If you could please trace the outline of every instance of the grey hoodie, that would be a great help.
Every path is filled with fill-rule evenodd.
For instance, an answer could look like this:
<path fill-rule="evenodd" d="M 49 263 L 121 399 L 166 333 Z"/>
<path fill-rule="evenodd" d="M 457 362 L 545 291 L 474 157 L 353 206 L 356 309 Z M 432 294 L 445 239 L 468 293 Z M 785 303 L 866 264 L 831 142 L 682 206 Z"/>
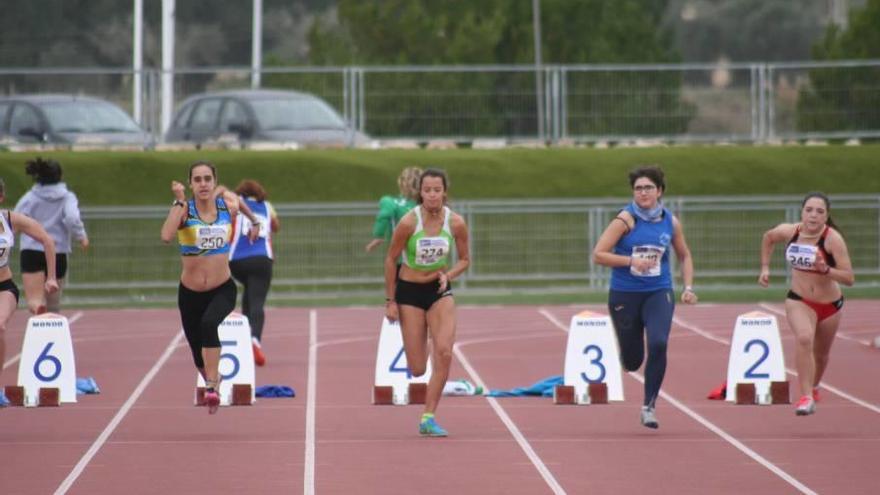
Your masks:
<path fill-rule="evenodd" d="M 71 253 L 71 233 L 78 241 L 87 237 L 84 225 L 81 219 L 77 199 L 74 193 L 68 190 L 65 183 L 61 182 L 56 184 L 46 185 L 35 184 L 17 203 L 14 211 L 28 216 L 34 219 L 48 232 L 55 242 L 56 253 Z M 26 234 L 22 233 L 20 239 L 21 249 L 44 251 L 43 245 Z"/>

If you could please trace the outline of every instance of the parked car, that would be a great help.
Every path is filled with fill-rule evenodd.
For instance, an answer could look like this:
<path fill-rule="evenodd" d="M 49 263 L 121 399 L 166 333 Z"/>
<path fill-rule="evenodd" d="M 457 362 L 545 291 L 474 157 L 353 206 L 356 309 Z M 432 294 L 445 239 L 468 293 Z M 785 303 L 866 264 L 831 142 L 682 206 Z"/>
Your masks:
<path fill-rule="evenodd" d="M 179 107 L 165 135 L 165 143 L 193 142 L 197 144 L 230 136 L 242 142 L 253 142 L 264 141 L 309 146 L 365 146 L 370 140 L 366 135 L 351 128 L 337 112 L 325 101 L 311 94 L 292 91 L 270 90 L 235 90 L 199 94 L 186 99 Z"/>
<path fill-rule="evenodd" d="M 0 96 L 0 144 L 79 144 L 117 146 L 149 146 L 152 141 L 151 137 L 138 126 L 130 116 L 117 106 L 107 101 L 91 97 L 62 94 L 33 94 L 27 95 Z"/>

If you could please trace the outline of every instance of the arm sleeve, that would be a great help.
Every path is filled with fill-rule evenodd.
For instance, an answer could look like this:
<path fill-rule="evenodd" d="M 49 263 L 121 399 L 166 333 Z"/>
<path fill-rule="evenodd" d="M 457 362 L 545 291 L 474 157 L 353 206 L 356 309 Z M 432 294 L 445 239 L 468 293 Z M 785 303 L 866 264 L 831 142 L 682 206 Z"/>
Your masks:
<path fill-rule="evenodd" d="M 77 240 L 81 240 L 87 237 L 84 224 L 81 218 L 78 206 L 78 201 L 74 193 L 69 193 L 64 204 L 64 215 L 63 220 L 65 225 Z"/>
<path fill-rule="evenodd" d="M 391 227 L 394 211 L 394 199 L 389 196 L 383 196 L 379 202 L 379 212 L 377 213 L 373 228 L 373 237 L 379 239 L 383 239 L 391 235 Z"/>

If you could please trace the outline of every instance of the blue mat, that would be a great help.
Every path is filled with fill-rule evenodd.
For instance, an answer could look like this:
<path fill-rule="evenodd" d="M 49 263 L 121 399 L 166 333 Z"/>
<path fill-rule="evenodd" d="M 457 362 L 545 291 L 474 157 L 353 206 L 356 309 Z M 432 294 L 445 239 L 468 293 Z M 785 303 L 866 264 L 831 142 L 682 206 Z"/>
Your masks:
<path fill-rule="evenodd" d="M 563 375 L 555 375 L 535 383 L 528 387 L 521 387 L 508 390 L 492 389 L 486 395 L 494 397 L 511 397 L 534 396 L 552 397 L 554 387 L 563 383 Z"/>
<path fill-rule="evenodd" d="M 295 397 L 295 392 L 291 387 L 280 385 L 264 385 L 256 388 L 255 393 L 256 397 L 265 398 L 291 398 Z"/>
<path fill-rule="evenodd" d="M 99 394 L 100 390 L 95 381 L 93 377 L 86 377 L 84 378 L 77 378 L 76 381 L 77 395 L 92 394 Z"/>

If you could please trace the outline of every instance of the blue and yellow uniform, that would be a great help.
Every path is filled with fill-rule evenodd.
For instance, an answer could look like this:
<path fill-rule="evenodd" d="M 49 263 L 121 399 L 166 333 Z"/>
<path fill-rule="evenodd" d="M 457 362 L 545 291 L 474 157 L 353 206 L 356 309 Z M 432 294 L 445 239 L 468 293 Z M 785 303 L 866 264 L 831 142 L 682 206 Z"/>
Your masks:
<path fill-rule="evenodd" d="M 217 212 L 217 217 L 213 223 L 207 223 L 200 218 L 193 198 L 187 202 L 187 215 L 182 225 L 178 230 L 178 240 L 182 256 L 203 256 L 228 253 L 230 249 L 230 242 L 234 233 L 234 226 L 231 215 L 226 204 L 220 196 L 215 201 Z"/>

